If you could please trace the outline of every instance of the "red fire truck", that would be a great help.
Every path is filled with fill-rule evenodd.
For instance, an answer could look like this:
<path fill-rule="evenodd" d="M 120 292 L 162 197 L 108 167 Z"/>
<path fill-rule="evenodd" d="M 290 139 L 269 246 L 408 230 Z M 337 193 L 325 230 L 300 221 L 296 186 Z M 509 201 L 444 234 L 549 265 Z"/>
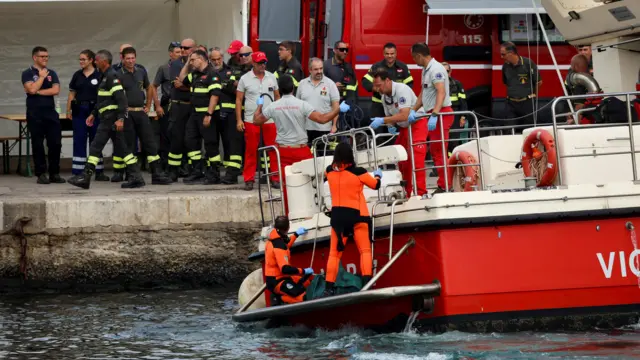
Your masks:
<path fill-rule="evenodd" d="M 542 33 L 546 31 L 564 78 L 571 58 L 576 52 L 574 47 L 566 43 L 542 7 L 537 8 L 542 13 L 543 27 L 539 26 L 531 0 L 493 0 L 489 1 L 471 0 L 253 0 L 250 5 L 249 33 L 252 47 L 266 52 L 269 59 L 269 70 L 275 70 L 278 62 L 277 53 L 278 41 L 293 40 L 299 43 L 296 55 L 306 69 L 309 57 L 327 58 L 331 56 L 334 42 L 341 39 L 350 45 L 348 60 L 352 64 L 360 81 L 371 65 L 383 59 L 383 45 L 388 42 L 396 43 L 398 50 L 398 58 L 408 64 L 415 80 L 414 89 L 418 94 L 420 85 L 420 68 L 411 60 L 410 47 L 415 42 L 427 41 L 435 58 L 452 64 L 453 76 L 461 81 L 465 87 L 470 108 L 480 113 L 500 117 L 506 91 L 502 81 L 502 61 L 499 54 L 500 43 L 512 40 L 518 47 L 520 55 L 528 57 L 538 64 L 543 81 L 539 96 L 541 105 L 552 98 L 564 94 Z M 359 86 L 359 106 L 367 107 L 371 94 Z"/>

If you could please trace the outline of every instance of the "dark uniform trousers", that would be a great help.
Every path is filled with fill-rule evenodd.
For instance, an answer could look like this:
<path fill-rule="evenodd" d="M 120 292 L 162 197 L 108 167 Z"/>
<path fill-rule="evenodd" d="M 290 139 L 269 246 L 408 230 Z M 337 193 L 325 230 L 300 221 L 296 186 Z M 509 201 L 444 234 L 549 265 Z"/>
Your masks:
<path fill-rule="evenodd" d="M 508 98 L 505 109 L 505 118 L 509 119 L 520 118 L 511 121 L 508 125 L 518 125 L 533 124 L 534 122 L 532 115 L 534 111 L 534 107 L 533 103 L 535 99 L 526 98 L 526 100 L 515 101 Z M 523 129 L 521 127 L 520 129 L 516 129 L 516 133 L 521 133 Z"/>
<path fill-rule="evenodd" d="M 60 169 L 61 139 L 61 127 L 59 114 L 52 108 L 41 107 L 43 108 L 35 108 L 27 109 L 27 126 L 31 136 L 33 157 L 35 165 L 35 175 L 38 176 L 47 172 L 47 160 L 45 157 L 44 141 L 46 138 L 48 150 L 48 168 L 49 174 L 59 174 Z"/>
<path fill-rule="evenodd" d="M 201 139 L 204 140 L 204 144 L 207 158 L 207 165 L 216 166 L 222 163 L 219 148 L 218 133 L 220 125 L 220 111 L 215 111 L 212 116 L 209 127 L 204 127 L 203 122 L 206 112 L 197 112 L 194 110 L 191 114 L 187 123 L 186 132 L 186 146 L 188 158 L 195 164 L 203 159 L 201 149 Z"/>
<path fill-rule="evenodd" d="M 168 164 L 171 166 L 179 166 L 182 164 L 183 154 L 185 150 L 185 137 L 186 129 L 192 108 L 191 104 L 187 102 L 172 100 L 171 103 L 169 115 L 169 122 L 168 126 L 170 137 L 170 150 L 168 156 Z"/>
<path fill-rule="evenodd" d="M 157 145 L 153 136 L 152 135 L 152 130 L 149 117 L 147 115 L 144 111 L 130 111 L 124 125 L 124 135 L 127 149 L 136 149 L 136 136 L 140 139 L 142 151 L 147 154 L 147 162 L 151 163 L 161 158 L 157 154 Z M 121 153 L 126 153 L 126 151 L 118 151 Z"/>
<path fill-rule="evenodd" d="M 151 121 L 151 125 L 154 138 L 158 146 L 158 154 L 161 158 L 163 165 L 167 163 L 168 154 L 170 150 L 170 144 L 169 121 L 169 110 L 170 106 L 168 102 L 162 106 L 165 115 L 161 117 L 154 121 Z"/>
<path fill-rule="evenodd" d="M 218 123 L 216 127 L 218 133 L 222 139 L 222 142 L 224 154 L 224 168 L 231 169 L 239 173 L 242 167 L 244 137 L 243 133 L 238 131 L 237 129 L 235 109 L 231 111 L 219 111 L 213 114 L 219 116 L 219 119 L 215 119 Z M 212 119 L 213 124 L 214 119 Z"/>
<path fill-rule="evenodd" d="M 87 162 L 96 166 L 101 159 L 102 155 L 102 151 L 110 137 L 113 141 L 114 152 L 118 149 L 123 154 L 129 154 L 123 157 L 124 163 L 129 166 L 135 165 L 137 161 L 136 157 L 130 151 L 126 143 L 124 132 L 115 131 L 116 112 L 111 111 L 100 114 L 100 122 L 94 139 L 90 145 L 90 155 Z M 130 117 L 124 120 L 125 130 L 127 126 L 127 123 L 132 122 Z"/>

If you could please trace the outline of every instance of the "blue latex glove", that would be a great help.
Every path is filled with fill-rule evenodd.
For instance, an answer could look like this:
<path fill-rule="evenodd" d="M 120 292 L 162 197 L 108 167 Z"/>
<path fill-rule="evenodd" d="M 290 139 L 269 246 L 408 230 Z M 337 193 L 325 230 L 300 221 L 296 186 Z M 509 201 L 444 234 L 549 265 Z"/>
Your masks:
<path fill-rule="evenodd" d="M 373 173 L 375 177 L 377 177 L 382 178 L 383 174 L 381 169 L 377 168 L 379 169 L 376 169 Z"/>
<path fill-rule="evenodd" d="M 308 232 L 306 228 L 302 227 L 301 227 L 297 229 L 295 233 L 297 234 L 295 235 L 301 236 L 307 233 Z"/>
<path fill-rule="evenodd" d="M 264 104 L 264 100 L 263 96 L 259 96 L 256 101 L 257 106 L 258 105 L 262 105 Z"/>
<path fill-rule="evenodd" d="M 397 135 L 399 133 L 398 129 L 394 126 L 388 126 L 388 132 L 393 135 Z"/>
<path fill-rule="evenodd" d="M 438 120 L 438 116 L 436 115 L 431 115 L 428 122 L 428 130 L 431 131 L 435 130 Z"/>
<path fill-rule="evenodd" d="M 371 118 L 372 121 L 370 125 L 370 126 L 372 129 L 376 129 L 384 123 L 384 118 L 381 117 Z"/>
<path fill-rule="evenodd" d="M 344 101 L 340 104 L 340 112 L 344 113 L 349 111 L 350 110 L 350 106 Z"/>
<path fill-rule="evenodd" d="M 411 108 L 410 113 L 408 118 L 408 122 L 411 124 L 415 123 L 417 121 L 416 116 L 416 112 L 412 109 Z"/>
<path fill-rule="evenodd" d="M 313 275 L 314 273 L 314 272 L 313 268 L 305 268 L 304 271 L 304 275 Z"/>

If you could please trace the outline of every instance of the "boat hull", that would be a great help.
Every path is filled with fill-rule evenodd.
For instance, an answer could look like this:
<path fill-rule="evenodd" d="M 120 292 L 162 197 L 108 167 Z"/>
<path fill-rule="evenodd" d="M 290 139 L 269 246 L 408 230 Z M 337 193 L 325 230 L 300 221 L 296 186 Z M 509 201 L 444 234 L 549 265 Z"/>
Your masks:
<path fill-rule="evenodd" d="M 407 286 L 439 282 L 442 287 L 432 312 L 418 315 L 418 327 L 426 329 L 460 329 L 482 331 L 503 331 L 529 329 L 578 328 L 582 326 L 595 327 L 614 327 L 637 322 L 640 311 L 640 253 L 634 231 L 627 224 L 640 224 L 640 216 L 598 218 L 587 216 L 582 218 L 563 221 L 529 222 L 514 221 L 495 225 L 473 225 L 451 227 L 409 226 L 395 225 L 392 247 L 394 255 L 411 238 L 415 239 L 415 245 L 402 255 L 376 283 L 374 289 L 397 286 Z M 337 313 L 308 314 L 288 319 L 290 323 L 324 327 L 335 327 L 334 318 L 343 318 L 352 324 L 369 327 L 365 317 L 342 311 Z M 374 268 L 379 271 L 389 260 L 389 234 L 377 229 L 374 247 Z M 312 244 L 308 243 L 293 248 L 292 261 L 295 266 L 306 267 L 310 265 L 313 249 Z M 348 244 L 342 256 L 343 266 L 352 273 L 359 273 L 360 263 L 359 254 L 354 244 Z M 327 239 L 318 239 L 312 266 L 318 272 L 324 272 L 329 251 Z M 363 306 L 357 309 L 370 316 L 384 312 L 384 308 Z M 410 306 L 392 308 L 396 316 L 409 317 Z"/>

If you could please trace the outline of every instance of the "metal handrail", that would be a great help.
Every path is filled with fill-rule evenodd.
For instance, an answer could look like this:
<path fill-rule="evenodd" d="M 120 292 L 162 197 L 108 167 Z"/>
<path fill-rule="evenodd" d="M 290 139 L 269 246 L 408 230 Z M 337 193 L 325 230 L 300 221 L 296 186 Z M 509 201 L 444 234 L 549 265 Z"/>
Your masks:
<path fill-rule="evenodd" d="M 445 176 L 445 190 L 449 191 L 447 164 L 447 145 L 444 144 L 450 140 L 445 140 L 444 133 L 443 116 L 470 115 L 475 120 L 475 124 L 478 124 L 478 119 L 475 113 L 471 111 L 455 111 L 451 112 L 447 112 L 439 113 L 438 117 L 440 130 L 441 140 L 437 140 L 414 143 L 412 131 L 413 124 L 409 126 L 409 144 L 411 156 L 410 160 L 412 172 L 412 194 L 417 197 L 417 185 L 416 172 L 424 169 L 416 170 L 415 163 L 415 157 L 414 146 L 436 142 L 440 142 L 442 147 L 442 154 L 444 158 L 443 164 Z M 482 186 L 482 190 L 484 190 L 484 179 L 482 167 L 480 141 L 480 131 L 477 125 L 475 127 L 476 137 L 467 139 L 470 141 L 476 140 L 477 151 L 478 155 L 478 164 L 462 164 L 465 166 L 479 166 L 480 180 Z M 430 117 L 430 114 L 419 117 L 423 119 Z M 439 166 L 435 168 L 441 168 Z"/>
<path fill-rule="evenodd" d="M 557 105 L 560 101 L 567 100 L 584 99 L 600 97 L 602 98 L 624 96 L 627 108 L 627 125 L 629 133 L 630 150 L 624 153 L 631 155 L 632 168 L 634 181 L 638 180 L 635 143 L 633 133 L 633 120 L 631 112 L 631 100 L 630 96 L 634 95 L 636 96 L 640 95 L 640 91 L 634 91 L 630 92 L 602 93 L 556 97 L 553 101 L 551 106 L 553 125 L 553 134 L 556 144 L 556 161 L 558 168 L 558 177 L 559 185 L 564 185 L 563 181 L 561 167 L 561 156 L 560 145 L 558 139 L 558 130 L 571 127 L 571 125 L 558 125 L 556 118 L 556 109 Z M 622 123 L 614 124 L 592 124 L 580 125 L 581 128 L 612 127 L 621 126 Z M 582 156 L 571 156 L 574 157 L 586 157 L 593 156 L 593 154 L 586 154 Z M 604 156 L 616 154 L 600 154 Z"/>
<path fill-rule="evenodd" d="M 278 148 L 274 145 L 270 145 L 262 147 L 258 148 L 258 155 L 262 150 L 263 154 L 262 158 L 263 160 L 263 168 L 266 168 L 267 162 L 266 160 L 268 156 L 268 151 L 275 151 L 277 160 L 277 170 L 279 178 L 281 184 L 285 184 L 282 176 L 280 156 Z M 272 174 L 270 170 L 266 173 L 260 176 L 266 176 L 267 182 L 267 191 L 269 196 L 268 200 L 272 217 L 272 225 L 274 224 L 275 218 L 275 210 L 273 204 L 275 198 L 273 197 L 270 178 Z M 286 215 L 285 207 L 285 203 L 284 190 L 281 185 L 281 202 L 282 214 Z M 260 207 L 264 206 L 260 202 Z"/>
<path fill-rule="evenodd" d="M 401 255 L 407 251 L 409 247 L 415 245 L 415 240 L 412 236 L 407 243 L 398 251 L 394 257 L 390 259 L 388 263 L 378 272 L 376 274 L 360 291 L 366 291 L 370 289 L 373 285 L 397 260 Z"/>

